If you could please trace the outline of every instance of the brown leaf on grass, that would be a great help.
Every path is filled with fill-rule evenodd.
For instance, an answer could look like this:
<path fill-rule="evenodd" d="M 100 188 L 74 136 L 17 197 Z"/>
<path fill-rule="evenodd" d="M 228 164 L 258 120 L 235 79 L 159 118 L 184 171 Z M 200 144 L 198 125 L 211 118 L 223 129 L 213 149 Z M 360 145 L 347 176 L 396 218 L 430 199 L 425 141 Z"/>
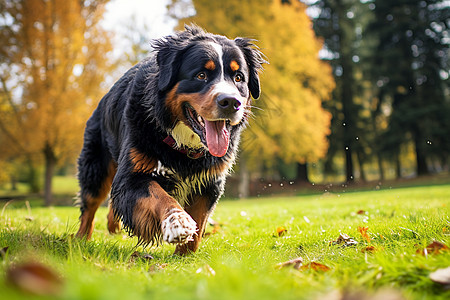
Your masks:
<path fill-rule="evenodd" d="M 278 269 L 279 269 L 292 266 L 293 268 L 298 270 L 302 266 L 303 260 L 301 257 L 299 257 L 282 263 L 277 264 L 276 267 Z"/>
<path fill-rule="evenodd" d="M 354 240 L 347 235 L 348 234 L 340 233 L 339 238 L 338 236 L 337 240 L 330 242 L 331 244 L 336 245 L 341 245 L 345 247 L 349 246 L 353 246 L 359 243 Z"/>
<path fill-rule="evenodd" d="M 434 241 L 428 245 L 425 249 L 418 249 L 417 248 L 416 253 L 419 254 L 426 256 L 429 254 L 433 254 L 434 255 L 442 253 L 450 250 L 448 246 L 447 246 L 441 242 L 437 241 Z"/>
<path fill-rule="evenodd" d="M 445 251 L 449 251 L 449 247 L 444 244 L 441 242 L 437 241 L 433 241 L 433 242 L 429 244 L 426 248 L 428 252 L 429 253 L 433 254 L 437 254 Z"/>
<path fill-rule="evenodd" d="M 363 238 L 364 239 L 368 242 L 370 242 L 371 239 L 367 231 L 368 231 L 368 227 L 358 227 L 358 231 L 359 231 Z"/>
<path fill-rule="evenodd" d="M 56 295 L 60 293 L 63 283 L 60 277 L 50 268 L 39 263 L 33 262 L 32 262 L 10 267 L 6 273 L 6 282 L 20 290 L 37 295 Z"/>
<path fill-rule="evenodd" d="M 329 268 L 329 267 L 320 263 L 314 262 L 309 262 L 311 263 L 301 266 L 299 270 L 302 271 L 306 270 L 310 270 L 326 272 L 332 269 Z"/>
<path fill-rule="evenodd" d="M 137 257 L 138 258 L 145 261 L 149 261 L 154 259 L 151 255 L 147 253 L 143 253 L 136 251 L 130 256 L 130 260 L 134 261 Z"/>
<path fill-rule="evenodd" d="M 429 277 L 432 281 L 437 283 L 443 285 L 445 289 L 450 289 L 450 267 L 448 267 L 444 269 L 439 269 L 429 274 Z"/>
<path fill-rule="evenodd" d="M 366 213 L 365 212 L 364 210 L 358 210 L 357 213 L 358 215 L 362 215 Z"/>
<path fill-rule="evenodd" d="M 204 232 L 203 236 L 205 237 L 208 236 L 215 234 L 220 231 L 223 224 L 216 221 L 210 218 L 208 220 L 209 225 L 213 227 L 212 231 L 208 232 Z"/>
<path fill-rule="evenodd" d="M 276 231 L 278 236 L 280 237 L 286 234 L 287 233 L 287 229 L 281 226 L 279 227 L 277 227 Z"/>
<path fill-rule="evenodd" d="M 222 226 L 216 225 L 215 224 L 212 230 L 213 231 L 207 232 L 206 231 L 203 235 L 204 237 L 209 236 L 215 234 L 220 231 L 221 227 Z"/>
<path fill-rule="evenodd" d="M 377 251 L 377 247 L 376 249 L 374 246 L 367 246 L 369 247 L 362 248 L 361 251 L 363 253 L 367 253 L 365 252 L 372 253 L 373 253 Z"/>

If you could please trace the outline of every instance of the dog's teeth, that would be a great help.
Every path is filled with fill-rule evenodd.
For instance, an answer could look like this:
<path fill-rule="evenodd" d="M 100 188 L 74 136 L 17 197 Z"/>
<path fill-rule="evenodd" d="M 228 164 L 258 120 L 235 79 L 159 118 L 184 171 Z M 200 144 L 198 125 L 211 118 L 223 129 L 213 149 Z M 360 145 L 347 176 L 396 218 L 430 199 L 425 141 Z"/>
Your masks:
<path fill-rule="evenodd" d="M 198 121 L 201 125 L 205 125 L 204 124 L 202 117 L 198 115 L 197 117 Z"/>

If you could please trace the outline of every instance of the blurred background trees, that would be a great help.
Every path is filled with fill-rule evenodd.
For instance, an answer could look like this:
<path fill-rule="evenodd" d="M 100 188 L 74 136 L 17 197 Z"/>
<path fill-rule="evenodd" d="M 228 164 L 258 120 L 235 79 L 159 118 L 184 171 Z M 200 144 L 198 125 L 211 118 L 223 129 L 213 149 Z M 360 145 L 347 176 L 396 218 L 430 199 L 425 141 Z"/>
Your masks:
<path fill-rule="evenodd" d="M 376 162 L 379 178 L 385 178 L 384 164 L 394 165 L 397 178 L 409 175 L 401 164 L 411 153 L 415 158 L 414 174 L 422 175 L 448 168 L 449 150 L 448 146 L 450 129 L 448 116 L 450 103 L 449 92 L 449 44 L 450 8 L 447 1 L 420 1 L 406 0 L 396 1 L 380 0 L 368 1 L 346 0 L 333 1 L 324 0 L 311 3 L 318 11 L 317 17 L 313 19 L 316 33 L 324 38 L 327 52 L 326 58 L 332 65 L 337 86 L 333 96 L 334 102 L 327 108 L 333 113 L 332 132 L 329 138 L 331 146 L 325 161 L 325 172 L 333 171 L 335 158 L 345 152 L 346 182 L 354 180 L 355 167 L 354 160 L 359 164 L 359 178 L 365 180 L 364 165 Z"/>
<path fill-rule="evenodd" d="M 255 184 L 270 181 L 293 184 L 382 180 L 443 172 L 448 173 L 450 150 L 450 94 L 449 83 L 450 9 L 448 1 L 388 0 L 234 0 L 213 1 L 201 0 L 167 0 L 169 19 L 178 21 L 178 30 L 186 23 L 194 22 L 211 32 L 226 35 L 231 38 L 242 36 L 254 38 L 270 62 L 261 76 L 263 91 L 261 98 L 253 102 L 255 115 L 243 137 L 240 158 L 229 187 L 240 186 L 240 196 L 246 196 L 250 190 L 255 194 Z M 150 32 L 155 33 L 159 29 L 151 26 L 137 26 L 138 22 L 131 17 L 122 27 L 122 40 L 127 46 L 120 50 L 113 47 L 113 34 L 101 25 L 106 3 L 115 1 L 0 0 L 0 182 L 11 181 L 11 188 L 18 181 L 26 181 L 32 191 L 44 189 L 48 204 L 51 200 L 51 179 L 55 168 L 73 167 L 81 147 L 84 124 L 102 96 L 124 70 L 144 57 L 149 50 Z M 43 186 L 39 178 L 45 178 Z"/>
<path fill-rule="evenodd" d="M 30 177 L 34 177 L 36 165 L 42 165 L 45 171 L 44 190 L 46 203 L 51 204 L 51 182 L 56 166 L 73 163 L 80 151 L 85 123 L 104 91 L 100 85 L 109 69 L 107 54 L 111 49 L 108 34 L 98 25 L 103 13 L 104 1 L 15 0 L 0 2 L 1 20 L 0 43 L 0 69 L 2 88 L 0 107 L 1 118 L 0 123 L 1 132 L 0 139 L 3 159 L 29 164 Z"/>

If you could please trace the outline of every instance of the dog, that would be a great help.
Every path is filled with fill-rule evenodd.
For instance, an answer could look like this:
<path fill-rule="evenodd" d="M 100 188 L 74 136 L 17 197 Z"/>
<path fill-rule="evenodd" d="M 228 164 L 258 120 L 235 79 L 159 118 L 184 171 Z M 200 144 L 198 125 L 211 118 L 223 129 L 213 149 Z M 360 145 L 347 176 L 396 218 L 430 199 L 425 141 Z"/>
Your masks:
<path fill-rule="evenodd" d="M 81 207 L 80 226 L 76 237 L 90 239 L 93 231 L 94 215 L 100 204 L 110 195 L 110 207 L 108 215 L 108 230 L 112 233 L 117 232 L 121 226 L 132 236 L 138 236 L 138 245 L 158 244 L 163 241 L 176 244 L 175 253 L 181 255 L 194 252 L 198 249 L 207 220 L 224 191 L 225 180 L 236 158 L 241 131 L 247 125 L 251 110 L 252 97 L 256 100 L 260 95 L 260 85 L 259 74 L 265 61 L 263 54 L 251 39 L 243 38 L 229 39 L 223 36 L 209 33 L 195 25 L 189 25 L 184 30 L 152 42 L 153 50 L 148 57 L 127 71 L 101 100 L 86 125 L 83 148 L 78 160 L 78 178 L 80 187 Z"/>

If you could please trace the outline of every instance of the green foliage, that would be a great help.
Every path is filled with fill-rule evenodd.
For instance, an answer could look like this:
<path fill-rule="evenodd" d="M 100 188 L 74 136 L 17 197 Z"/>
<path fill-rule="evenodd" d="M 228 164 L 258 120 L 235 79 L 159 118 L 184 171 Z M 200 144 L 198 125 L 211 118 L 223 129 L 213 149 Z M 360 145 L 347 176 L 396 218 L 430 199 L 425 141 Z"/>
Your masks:
<path fill-rule="evenodd" d="M 395 2 L 384 0 L 373 1 L 373 12 L 375 17 L 367 31 L 370 38 L 377 42 L 372 53 L 372 62 L 378 66 L 369 72 L 383 96 L 379 101 L 391 103 L 392 111 L 389 120 L 389 126 L 380 142 L 384 150 L 394 148 L 404 141 L 405 133 L 409 133 L 410 139 L 414 144 L 417 158 L 417 171 L 419 175 L 428 173 L 427 160 L 435 158 L 446 161 L 450 154 L 450 143 L 448 138 L 450 130 L 449 116 L 450 112 L 450 97 L 448 89 L 449 77 L 449 44 L 448 35 L 450 31 L 450 7 L 440 0 L 424 1 L 407 1 Z"/>
<path fill-rule="evenodd" d="M 268 198 L 257 200 L 220 202 L 213 218 L 222 225 L 217 232 L 206 237 L 197 253 L 184 258 L 172 256 L 174 248 L 171 244 L 149 249 L 135 248 L 136 240 L 123 235 L 109 236 L 106 230 L 106 208 L 100 208 L 92 242 L 74 240 L 71 235 L 77 228 L 78 208 L 24 208 L 8 206 L 0 216 L 0 247 L 10 247 L 0 266 L 3 275 L 11 265 L 32 260 L 48 265 L 64 279 L 63 293 L 55 299 L 233 299 L 321 299 L 333 291 L 361 292 L 371 294 L 386 288 L 398 290 L 408 299 L 447 299 L 450 295 L 427 277 L 432 271 L 450 265 L 450 252 L 425 256 L 415 253 L 434 240 L 450 245 L 449 230 L 450 185 L 442 185 L 366 192 L 316 195 L 293 198 Z M 305 264 L 312 261 L 324 264 L 332 269 L 325 273 L 310 270 L 300 271 L 289 268 L 278 270 L 274 265 L 299 256 L 303 258 Z M 0 275 L 0 292 L 6 299 L 25 299 L 34 298 L 7 285 Z M 341 233 L 346 233 L 358 242 L 357 246 L 345 247 L 330 244 Z M 135 250 L 147 252 L 155 259 L 149 260 L 131 256 Z M 367 242 L 357 230 L 362 226 L 367 227 L 372 241 Z M 288 229 L 285 235 L 277 237 L 276 230 L 280 225 Z M 361 249 L 370 245 L 376 248 L 375 253 L 362 253 Z M 215 276 L 205 270 L 207 264 L 214 270 Z"/>
<path fill-rule="evenodd" d="M 378 161 L 380 179 L 384 178 L 382 164 L 382 159 L 396 163 L 397 177 L 401 176 L 401 149 L 413 145 L 412 152 L 416 161 L 416 175 L 428 174 L 431 160 L 442 166 L 448 165 L 450 124 L 446 116 L 450 113 L 448 84 L 449 80 L 448 40 L 450 8 L 441 0 L 423 1 L 400 1 L 378 0 L 369 1 L 347 0 L 332 1 L 326 0 L 318 0 L 313 5 L 320 13 L 313 19 L 315 32 L 324 39 L 325 47 L 328 52 L 327 58 L 333 67 L 337 86 L 333 97 L 336 101 L 325 103 L 332 114 L 332 133 L 329 138 L 330 148 L 327 156 L 326 171 L 331 171 L 334 156 L 346 154 L 347 182 L 354 172 L 354 159 L 358 160 L 361 169 L 374 155 Z M 360 178 L 364 180 L 363 172 Z"/>

